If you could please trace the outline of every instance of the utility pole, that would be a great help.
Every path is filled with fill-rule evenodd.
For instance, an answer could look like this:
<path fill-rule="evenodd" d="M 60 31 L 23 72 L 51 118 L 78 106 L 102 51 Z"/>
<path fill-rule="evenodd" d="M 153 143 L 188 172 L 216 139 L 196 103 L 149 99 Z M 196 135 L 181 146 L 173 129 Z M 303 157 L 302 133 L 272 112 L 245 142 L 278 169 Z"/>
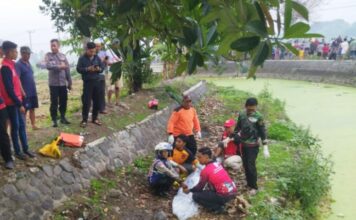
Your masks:
<path fill-rule="evenodd" d="M 29 45 L 32 51 L 32 33 L 36 32 L 34 31 L 36 30 L 29 30 L 27 31 L 29 35 L 29 41 L 30 45 Z"/>

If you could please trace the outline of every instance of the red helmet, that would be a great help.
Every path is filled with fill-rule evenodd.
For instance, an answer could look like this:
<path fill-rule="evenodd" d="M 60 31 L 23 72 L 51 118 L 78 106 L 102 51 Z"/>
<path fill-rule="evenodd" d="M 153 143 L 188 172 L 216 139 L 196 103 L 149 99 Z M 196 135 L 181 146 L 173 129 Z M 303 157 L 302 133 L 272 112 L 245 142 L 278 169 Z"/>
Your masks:
<path fill-rule="evenodd" d="M 157 108 L 159 103 L 157 99 L 153 99 L 149 101 L 148 104 L 148 108 L 152 109 L 153 108 Z"/>
<path fill-rule="evenodd" d="M 236 125 L 236 121 L 234 119 L 230 119 L 226 121 L 225 120 L 224 127 L 228 128 Z"/>

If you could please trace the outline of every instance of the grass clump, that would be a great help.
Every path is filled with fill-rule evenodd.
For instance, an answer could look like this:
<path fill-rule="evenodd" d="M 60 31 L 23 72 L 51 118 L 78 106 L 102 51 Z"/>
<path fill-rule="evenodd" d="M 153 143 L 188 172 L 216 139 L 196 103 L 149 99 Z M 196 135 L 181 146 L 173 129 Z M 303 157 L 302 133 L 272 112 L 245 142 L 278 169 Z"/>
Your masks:
<path fill-rule="evenodd" d="M 320 141 L 311 134 L 310 130 L 305 128 L 296 126 L 287 116 L 285 110 L 285 103 L 273 98 L 272 94 L 266 89 L 256 96 L 259 102 L 258 109 L 263 115 L 266 122 L 268 133 L 268 138 L 272 140 L 270 144 L 271 157 L 267 160 L 259 156 L 257 160 L 257 168 L 258 170 L 260 191 L 256 196 L 251 198 L 252 209 L 247 219 L 321 219 L 321 214 L 319 208 L 325 198 L 328 198 L 330 189 L 330 176 L 332 173 L 332 166 L 330 158 L 322 156 Z M 224 105 L 224 109 L 216 112 L 213 117 L 214 122 L 221 124 L 227 119 L 232 117 L 236 117 L 238 111 L 243 109 L 246 98 L 255 96 L 249 93 L 230 88 L 216 87 L 211 85 L 214 96 L 218 99 L 222 101 Z"/>

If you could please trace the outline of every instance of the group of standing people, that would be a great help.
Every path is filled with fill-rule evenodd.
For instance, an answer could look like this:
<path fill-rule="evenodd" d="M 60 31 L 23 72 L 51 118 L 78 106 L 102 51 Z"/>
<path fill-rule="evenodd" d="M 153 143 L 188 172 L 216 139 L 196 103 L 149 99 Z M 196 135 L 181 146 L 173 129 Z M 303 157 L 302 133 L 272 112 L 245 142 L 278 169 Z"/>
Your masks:
<path fill-rule="evenodd" d="M 237 122 L 233 119 L 227 120 L 224 125 L 225 130 L 217 147 L 213 150 L 207 147 L 198 148 L 194 137 L 201 138 L 201 130 L 197 112 L 191 105 L 192 101 L 188 95 L 184 95 L 181 106 L 174 110 L 168 122 L 167 131 L 169 136 L 167 142 L 161 142 L 155 147 L 156 157 L 151 166 L 148 176 L 148 181 L 155 194 L 162 195 L 166 195 L 174 183 L 179 184 L 185 193 L 192 193 L 192 197 L 195 202 L 212 211 L 219 213 L 223 211 L 225 203 L 233 199 L 237 193 L 236 185 L 227 172 L 225 168 L 238 168 L 235 164 L 242 160 L 247 182 L 247 186 L 251 195 L 256 194 L 258 189 L 257 182 L 257 176 L 256 161 L 261 142 L 263 145 L 263 155 L 268 158 L 269 154 L 265 124 L 262 116 L 257 110 L 258 100 L 254 98 L 247 99 L 245 105 L 245 110 L 240 112 Z M 183 177 L 194 171 L 197 167 L 204 166 L 200 174 L 200 181 L 196 186 L 190 189 L 183 182 Z"/>
<path fill-rule="evenodd" d="M 10 41 L 5 41 L 0 44 L 0 139 L 0 150 L 7 169 L 14 169 L 14 164 L 11 149 L 11 142 L 12 142 L 15 157 L 21 160 L 25 160 L 29 158 L 34 158 L 36 154 L 29 150 L 26 129 L 26 116 L 28 112 L 33 131 L 38 129 L 36 122 L 35 109 L 39 106 L 36 86 L 33 69 L 30 63 L 31 49 L 26 46 L 20 47 L 21 58 L 16 62 L 18 56 L 17 45 Z M 110 105 L 111 96 L 115 92 L 117 106 L 119 101 L 119 86 L 117 82 L 113 83 L 109 82 L 110 87 L 106 88 L 106 83 L 110 65 L 122 60 L 112 52 L 109 56 L 107 51 L 102 50 L 102 42 L 89 42 L 86 46 L 86 53 L 78 59 L 77 71 L 82 75 L 83 83 L 83 90 L 82 101 L 83 105 L 81 126 L 85 128 L 87 121 L 91 103 L 93 103 L 92 114 L 92 120 L 93 124 L 102 125 L 98 118 L 99 113 L 106 114 L 106 107 L 105 98 L 107 92 Z M 61 124 L 66 125 L 70 124 L 66 117 L 68 94 L 72 87 L 72 82 L 69 63 L 65 55 L 60 52 L 60 42 L 56 39 L 51 39 L 50 44 L 51 52 L 47 53 L 44 58 L 45 66 L 48 71 L 48 80 L 50 99 L 50 115 L 53 127 L 58 127 L 58 119 Z M 11 140 L 7 131 L 10 126 Z"/>

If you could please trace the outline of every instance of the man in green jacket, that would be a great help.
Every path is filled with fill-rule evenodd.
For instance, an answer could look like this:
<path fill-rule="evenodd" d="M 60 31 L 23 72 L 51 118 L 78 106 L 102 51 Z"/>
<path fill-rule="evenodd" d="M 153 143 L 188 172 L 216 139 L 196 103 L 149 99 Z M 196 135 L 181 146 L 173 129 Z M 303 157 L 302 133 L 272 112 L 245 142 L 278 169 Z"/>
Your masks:
<path fill-rule="evenodd" d="M 263 118 L 261 114 L 257 110 L 258 102 L 256 98 L 247 98 L 245 105 L 245 109 L 239 115 L 238 122 L 236 126 L 235 131 L 238 135 L 237 136 L 242 145 L 243 150 L 242 156 L 243 164 L 247 181 L 247 184 L 250 189 L 250 194 L 252 195 L 256 194 L 258 188 L 257 185 L 257 178 L 256 159 L 259 151 L 260 139 L 261 139 L 263 145 L 263 149 L 264 157 L 267 158 L 269 157 L 269 153 L 267 143 L 267 137 L 266 130 Z M 236 136 L 235 139 L 236 142 Z"/>

